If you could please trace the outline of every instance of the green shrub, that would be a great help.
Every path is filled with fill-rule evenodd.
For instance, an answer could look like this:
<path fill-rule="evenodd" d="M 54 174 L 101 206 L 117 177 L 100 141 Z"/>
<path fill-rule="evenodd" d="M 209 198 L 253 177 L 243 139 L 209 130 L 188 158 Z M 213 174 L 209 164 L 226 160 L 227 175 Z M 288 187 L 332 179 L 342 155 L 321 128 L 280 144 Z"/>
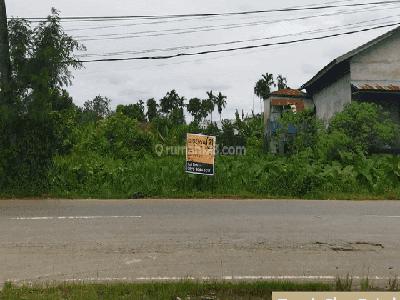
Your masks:
<path fill-rule="evenodd" d="M 134 157 L 139 154 L 152 153 L 153 149 L 154 139 L 152 135 L 139 127 L 139 125 L 137 121 L 119 113 L 117 113 L 103 120 L 101 120 L 96 123 L 89 124 L 83 128 L 81 132 L 78 132 L 78 141 L 75 147 L 75 151 L 84 155 L 88 155 L 92 152 L 118 159 L 128 159 Z"/>
<path fill-rule="evenodd" d="M 329 126 L 329 133 L 341 132 L 351 140 L 351 149 L 354 153 L 360 151 L 364 153 L 369 153 L 374 150 L 381 149 L 386 146 L 391 146 L 395 138 L 398 134 L 398 127 L 390 118 L 388 113 L 383 111 L 382 107 L 373 103 L 359 102 L 352 102 L 351 104 L 347 104 L 342 112 L 336 114 L 332 119 Z"/>
<path fill-rule="evenodd" d="M 316 118 L 314 112 L 311 110 L 305 110 L 305 111 L 294 113 L 290 111 L 285 112 L 279 122 L 280 123 L 280 127 L 277 133 L 274 137 L 275 140 L 280 141 L 286 141 L 287 150 L 288 154 L 295 154 L 305 150 L 310 149 L 315 150 L 318 142 L 318 139 L 324 132 L 322 123 Z M 297 133 L 293 136 L 288 133 L 290 127 L 295 127 Z"/>

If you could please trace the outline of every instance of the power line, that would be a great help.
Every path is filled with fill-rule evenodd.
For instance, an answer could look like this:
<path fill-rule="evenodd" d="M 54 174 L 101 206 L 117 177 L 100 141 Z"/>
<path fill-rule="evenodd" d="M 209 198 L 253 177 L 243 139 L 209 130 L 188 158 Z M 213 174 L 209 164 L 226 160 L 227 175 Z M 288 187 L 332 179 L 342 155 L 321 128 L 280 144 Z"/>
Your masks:
<path fill-rule="evenodd" d="M 152 19 L 165 19 L 176 18 L 199 17 L 233 16 L 240 15 L 245 15 L 266 13 L 281 12 L 289 12 L 306 11 L 326 9 L 336 8 L 343 7 L 359 7 L 372 5 L 391 4 L 395 3 L 399 3 L 399 0 L 389 0 L 387 1 L 380 1 L 364 3 L 359 3 L 336 5 L 323 5 L 319 6 L 299 7 L 293 7 L 283 8 L 264 10 L 256 10 L 236 12 L 218 13 L 201 13 L 181 14 L 159 15 L 132 15 L 110 16 L 80 16 L 60 17 L 60 20 L 89 21 L 103 21 L 112 20 L 133 19 L 137 18 Z M 44 21 L 48 18 L 38 17 L 31 17 L 29 18 L 25 18 L 26 20 L 37 21 Z"/>
<path fill-rule="evenodd" d="M 183 29 L 182 28 L 178 28 L 159 30 L 151 30 L 128 33 L 115 33 L 105 34 L 86 36 L 75 36 L 75 38 L 82 42 L 93 41 L 113 40 L 126 39 L 130 39 L 144 37 L 154 37 L 170 35 L 176 35 L 193 33 L 202 32 L 207 32 L 219 30 L 228 30 L 237 28 L 241 28 L 251 26 L 257 26 L 262 25 L 279 23 L 283 22 L 292 21 L 304 20 L 321 17 L 335 16 L 340 15 L 344 15 L 356 13 L 361 13 L 384 10 L 386 10 L 389 8 L 381 8 L 377 9 L 370 9 L 346 11 L 345 10 L 336 12 L 316 15 L 282 19 L 277 20 L 265 21 L 252 22 L 237 24 L 228 24 L 209 26 L 203 26 L 191 27 Z M 93 37 L 95 38 L 88 38 Z"/>
<path fill-rule="evenodd" d="M 145 25 L 163 24 L 173 22 L 182 22 L 195 20 L 199 20 L 199 18 L 180 18 L 178 19 L 174 19 L 157 21 L 145 22 L 138 22 L 126 24 L 118 24 L 112 25 L 91 27 L 83 28 L 70 28 L 65 31 L 71 32 L 76 31 L 81 31 L 112 28 L 123 27 L 127 27 Z M 348 2 L 359 1 L 357 0 L 343 0 L 341 1 L 334 1 L 322 2 L 317 5 L 326 4 Z M 201 17 L 202 22 L 203 21 L 209 21 L 214 22 L 216 18 L 210 17 Z M 264 17 L 245 16 L 240 19 L 247 19 L 264 18 Z M 129 19 L 127 20 L 117 20 L 114 22 L 126 21 L 130 20 Z M 84 23 L 81 25 L 87 24 L 89 23 Z M 299 6 L 301 7 L 305 7 L 306 5 L 304 6 Z M 312 5 L 316 5 L 318 4 L 314 4 Z"/>
<path fill-rule="evenodd" d="M 121 24 L 102 26 L 91 27 L 83 28 L 75 28 L 67 29 L 66 31 L 70 32 L 81 31 L 93 30 L 104 29 L 114 28 L 125 27 L 130 27 L 144 25 L 148 25 L 163 24 L 171 22 L 182 22 L 194 20 L 193 18 L 181 18 L 177 19 L 163 20 L 158 21 L 129 23 L 130 24 Z M 201 20 L 209 19 L 209 17 L 202 17 Z M 197 21 L 201 18 L 196 18 Z M 125 21 L 127 20 L 123 20 L 121 21 Z"/>
<path fill-rule="evenodd" d="M 166 48 L 158 49 L 153 49 L 134 51 L 130 50 L 114 52 L 107 53 L 101 54 L 83 54 L 79 57 L 102 56 L 108 56 L 128 54 L 141 54 L 161 51 L 162 52 L 169 51 L 184 50 L 207 47 L 212 47 L 226 45 L 231 45 L 240 43 L 260 41 L 286 37 L 307 34 L 312 34 L 324 32 L 328 32 L 333 30 L 344 29 L 349 27 L 351 28 L 362 24 L 371 23 L 378 21 L 400 16 L 400 15 L 392 15 L 360 22 L 353 23 L 347 24 L 340 26 L 333 26 L 326 28 L 322 29 L 310 30 L 299 32 L 273 36 L 260 38 L 256 38 L 243 40 L 236 40 L 227 42 L 215 43 L 192 45 L 182 46 Z M 394 21 L 389 21 L 378 25 L 385 25 Z M 372 25 L 377 25 L 375 24 L 369 24 Z"/>
<path fill-rule="evenodd" d="M 130 27 L 135 26 L 146 25 L 163 24 L 169 22 L 181 22 L 194 20 L 198 20 L 198 18 L 179 18 L 181 19 L 163 20 L 159 21 L 128 23 L 130 24 L 121 24 L 101 26 L 82 28 L 72 28 L 65 30 L 69 32 L 93 30 L 102 29 L 114 28 L 123 27 Z M 324 4 L 338 3 L 347 2 L 358 1 L 356 0 L 343 0 L 341 1 L 331 1 L 319 3 L 319 5 Z M 215 19 L 214 18 L 206 17 L 201 17 L 202 21 L 215 21 Z M 245 19 L 250 18 L 246 17 L 242 19 Z M 305 6 L 301 6 L 299 7 L 303 7 Z M 259 18 L 261 17 L 257 17 L 255 18 Z M 125 21 L 127 20 L 123 20 L 121 21 Z M 251 17 L 252 18 L 254 19 L 254 17 Z"/>
<path fill-rule="evenodd" d="M 190 56 L 204 55 L 208 54 L 224 52 L 230 52 L 242 50 L 246 50 L 273 46 L 278 45 L 286 45 L 310 41 L 321 40 L 340 36 L 351 35 L 363 32 L 366 32 L 379 29 L 396 26 L 400 25 L 400 23 L 392 23 L 394 24 L 376 26 L 371 28 L 367 28 L 359 30 L 355 30 L 342 33 L 338 33 L 334 34 L 316 37 L 299 39 L 295 40 L 278 42 L 259 45 L 250 45 L 241 47 L 224 49 L 210 50 L 198 52 L 190 53 L 180 53 L 171 55 L 159 56 L 143 56 L 139 57 L 117 58 L 96 59 L 92 60 L 80 60 L 81 63 L 100 62 L 130 61 L 131 60 L 154 60 L 169 59 L 177 57 Z"/>

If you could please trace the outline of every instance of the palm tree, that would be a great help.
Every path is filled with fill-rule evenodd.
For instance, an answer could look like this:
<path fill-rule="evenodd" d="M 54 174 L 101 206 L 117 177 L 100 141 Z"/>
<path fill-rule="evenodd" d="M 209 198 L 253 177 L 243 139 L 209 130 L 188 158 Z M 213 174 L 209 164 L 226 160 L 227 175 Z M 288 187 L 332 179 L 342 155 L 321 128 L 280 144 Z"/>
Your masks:
<path fill-rule="evenodd" d="M 258 80 L 254 88 L 254 93 L 260 100 L 260 109 L 262 112 L 262 101 L 264 101 L 269 98 L 269 97 L 271 93 L 271 87 L 276 85 L 275 83 L 273 74 L 267 73 L 261 76 L 263 77 L 259 80 Z M 254 108 L 254 104 L 253 102 L 253 106 Z M 254 111 L 253 109 L 253 113 L 254 115 Z"/>
<path fill-rule="evenodd" d="M 220 116 L 220 121 L 222 121 L 222 112 L 225 107 L 226 107 L 227 101 L 226 103 L 227 96 L 224 96 L 220 91 L 218 95 L 216 98 L 216 103 L 218 110 L 218 112 Z"/>
<path fill-rule="evenodd" d="M 216 99 L 217 98 L 213 95 L 213 91 L 212 90 L 208 92 L 207 93 L 208 97 L 207 102 L 207 104 L 206 104 L 211 117 L 211 124 L 212 122 L 212 115 L 215 109 Z"/>
<path fill-rule="evenodd" d="M 262 100 L 266 100 L 270 95 L 272 86 L 276 86 L 274 79 L 273 74 L 267 73 L 261 76 L 263 77 L 259 80 L 258 80 L 254 88 L 254 94 Z"/>
<path fill-rule="evenodd" d="M 277 84 L 278 90 L 288 89 L 290 87 L 287 84 L 287 78 L 282 76 L 283 75 L 278 75 L 276 79 L 277 80 Z"/>

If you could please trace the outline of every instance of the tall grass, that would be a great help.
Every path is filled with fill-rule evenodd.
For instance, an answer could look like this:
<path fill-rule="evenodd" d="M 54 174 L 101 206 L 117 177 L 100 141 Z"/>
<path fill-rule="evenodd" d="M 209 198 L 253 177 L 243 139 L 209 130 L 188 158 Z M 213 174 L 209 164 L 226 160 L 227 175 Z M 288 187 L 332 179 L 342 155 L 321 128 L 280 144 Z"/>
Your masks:
<path fill-rule="evenodd" d="M 217 197 L 291 198 L 350 198 L 371 198 L 400 199 L 399 181 L 400 175 L 400 158 L 385 155 L 360 158 L 349 163 L 315 161 L 306 157 L 297 156 L 281 157 L 262 154 L 252 154 L 234 157 L 218 157 L 216 161 L 216 175 L 212 177 L 189 175 L 184 172 L 185 158 L 181 156 L 156 157 L 151 155 L 143 155 L 124 160 L 93 154 L 84 156 L 76 155 L 57 157 L 53 168 L 49 176 L 50 180 L 48 195 L 56 197 L 103 198 L 166 197 L 194 197 L 198 198 Z"/>
<path fill-rule="evenodd" d="M 165 283 L 155 283 L 133 284 L 124 283 L 108 284 L 81 284 L 77 285 L 69 284 L 65 284 L 49 286 L 19 287 L 7 283 L 2 292 L 0 292 L 0 299 L 8 300 L 25 299 L 83 299 L 87 300 L 108 299 L 147 299 L 152 300 L 157 299 L 161 300 L 168 299 L 200 299 L 272 299 L 272 291 L 330 291 L 334 289 L 331 285 L 322 283 L 306 283 L 272 282 L 232 283 L 224 282 L 220 283 L 214 282 L 205 283 L 189 282 Z"/>

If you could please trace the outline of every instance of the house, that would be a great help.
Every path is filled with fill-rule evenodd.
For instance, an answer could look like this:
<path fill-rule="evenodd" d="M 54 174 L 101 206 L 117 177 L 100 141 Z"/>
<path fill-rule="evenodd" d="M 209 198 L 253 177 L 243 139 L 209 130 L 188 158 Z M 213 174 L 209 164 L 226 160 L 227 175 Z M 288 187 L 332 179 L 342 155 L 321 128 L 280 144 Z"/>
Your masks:
<path fill-rule="evenodd" d="M 276 91 L 270 94 L 269 98 L 264 101 L 264 117 L 265 133 L 267 146 L 271 152 L 285 152 L 282 148 L 284 144 L 278 145 L 272 138 L 273 134 L 277 131 L 279 124 L 278 122 L 282 115 L 285 111 L 290 110 L 297 112 L 302 111 L 306 109 L 313 109 L 314 105 L 311 99 L 308 95 L 301 91 L 296 89 L 281 89 L 283 90 Z M 289 128 L 289 134 L 296 134 L 296 128 Z"/>
<path fill-rule="evenodd" d="M 316 116 L 327 124 L 335 114 L 343 110 L 345 105 L 354 101 L 372 102 L 380 105 L 391 117 L 393 121 L 400 125 L 400 26 L 365 44 L 335 59 L 321 70 L 298 90 L 288 89 L 278 91 L 271 94 L 269 98 L 264 101 L 265 134 L 268 148 L 274 152 L 282 152 L 281 145 L 273 145 L 271 137 L 278 127 L 277 121 L 285 110 L 292 109 L 299 111 L 307 108 L 315 110 Z M 400 150 L 400 135 L 395 142 L 395 148 Z M 296 134 L 296 128 L 289 128 L 289 134 Z"/>
<path fill-rule="evenodd" d="M 390 113 L 391 118 L 400 125 L 400 27 L 399 27 L 335 59 L 320 71 L 302 87 L 313 100 L 316 110 L 316 115 L 327 124 L 335 113 L 342 111 L 344 105 L 353 101 L 364 101 L 377 103 Z M 397 144 L 400 146 L 400 137 Z"/>

